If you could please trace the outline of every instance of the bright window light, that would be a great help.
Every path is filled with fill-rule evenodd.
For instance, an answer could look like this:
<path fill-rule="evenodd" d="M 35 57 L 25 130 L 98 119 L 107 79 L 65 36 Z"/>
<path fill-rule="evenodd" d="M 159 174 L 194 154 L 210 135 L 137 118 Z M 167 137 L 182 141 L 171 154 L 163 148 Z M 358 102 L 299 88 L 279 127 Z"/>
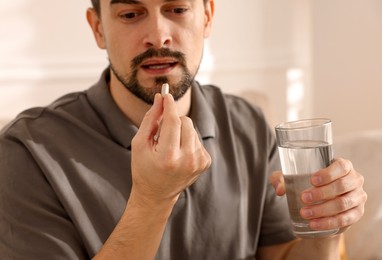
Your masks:
<path fill-rule="evenodd" d="M 292 121 L 300 119 L 301 113 L 303 106 L 304 94 L 305 96 L 304 74 L 303 70 L 298 68 L 292 68 L 287 71 L 287 120 Z"/>

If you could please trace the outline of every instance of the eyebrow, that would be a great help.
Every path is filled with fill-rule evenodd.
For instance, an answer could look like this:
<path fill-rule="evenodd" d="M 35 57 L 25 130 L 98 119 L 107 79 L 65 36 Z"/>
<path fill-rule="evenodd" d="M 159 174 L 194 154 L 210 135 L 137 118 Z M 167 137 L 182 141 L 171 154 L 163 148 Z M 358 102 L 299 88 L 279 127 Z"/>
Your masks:
<path fill-rule="evenodd" d="M 135 0 L 111 0 L 110 3 L 110 5 L 115 4 L 121 3 L 124 4 L 141 4 L 141 1 Z M 177 0 L 166 0 L 163 2 L 170 2 L 175 1 Z"/>
<path fill-rule="evenodd" d="M 110 3 L 110 5 L 115 4 L 121 3 L 124 4 L 138 4 L 142 2 L 135 0 L 111 0 Z"/>

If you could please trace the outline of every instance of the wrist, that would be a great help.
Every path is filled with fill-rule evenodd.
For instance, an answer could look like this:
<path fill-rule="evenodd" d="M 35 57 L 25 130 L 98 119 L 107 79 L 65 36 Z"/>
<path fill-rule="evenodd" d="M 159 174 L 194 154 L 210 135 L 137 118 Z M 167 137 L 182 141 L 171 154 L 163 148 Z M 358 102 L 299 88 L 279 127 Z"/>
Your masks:
<path fill-rule="evenodd" d="M 321 238 L 311 238 L 301 239 L 301 244 L 303 249 L 299 250 L 304 250 L 307 254 L 308 255 L 315 256 L 319 256 L 319 259 L 337 260 L 340 259 L 340 241 L 341 235 L 332 235 L 334 236 L 330 236 Z"/>
<path fill-rule="evenodd" d="M 134 209 L 141 212 L 145 214 L 152 214 L 157 217 L 161 216 L 167 219 L 170 215 L 172 210 L 178 199 L 179 195 L 177 195 L 172 198 L 163 199 L 157 198 L 153 196 L 147 196 L 143 195 L 138 192 L 133 188 L 130 195 L 129 200 L 128 198 L 127 208 Z"/>

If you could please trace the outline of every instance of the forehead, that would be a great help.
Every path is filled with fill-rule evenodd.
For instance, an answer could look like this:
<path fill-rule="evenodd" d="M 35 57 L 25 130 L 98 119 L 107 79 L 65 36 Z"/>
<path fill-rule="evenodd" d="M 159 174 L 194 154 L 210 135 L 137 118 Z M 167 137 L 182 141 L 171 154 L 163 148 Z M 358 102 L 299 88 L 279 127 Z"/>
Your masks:
<path fill-rule="evenodd" d="M 113 9 L 113 6 L 122 5 L 143 6 L 149 7 L 150 6 L 160 5 L 164 5 L 168 3 L 172 3 L 173 2 L 177 4 L 183 4 L 187 3 L 193 5 L 198 5 L 199 3 L 203 5 L 204 6 L 206 2 L 206 0 L 100 0 L 100 5 L 99 10 L 102 16 L 102 14 L 101 10 Z"/>

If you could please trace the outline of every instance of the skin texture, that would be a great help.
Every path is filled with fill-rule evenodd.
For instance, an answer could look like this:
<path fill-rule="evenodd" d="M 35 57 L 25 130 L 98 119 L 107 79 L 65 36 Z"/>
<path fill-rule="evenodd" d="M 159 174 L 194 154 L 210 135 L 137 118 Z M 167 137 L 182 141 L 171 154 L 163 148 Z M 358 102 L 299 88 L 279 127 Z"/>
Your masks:
<path fill-rule="evenodd" d="M 211 165 L 211 158 L 200 142 L 191 120 L 187 116 L 190 110 L 191 98 L 190 88 L 184 82 L 187 72 L 192 79 L 197 72 L 202 56 L 204 39 L 210 35 L 212 20 L 214 12 L 214 1 L 190 0 L 173 1 L 157 0 L 122 1 L 100 0 L 101 12 L 97 13 L 92 7 L 87 12 L 87 18 L 98 46 L 106 50 L 112 67 L 109 86 L 113 98 L 120 109 L 139 129 L 132 142 L 132 171 L 133 187 L 124 214 L 106 242 L 94 259 L 123 259 L 127 255 L 132 259 L 153 259 L 159 246 L 167 220 L 180 193 L 194 182 Z M 362 217 L 367 196 L 363 189 L 363 176 L 354 170 L 351 162 L 339 158 L 331 166 L 316 173 L 312 178 L 313 188 L 304 192 L 300 197 L 304 202 L 313 203 L 321 200 L 320 204 L 303 208 L 300 214 L 305 218 L 310 219 L 310 225 L 314 230 L 339 228 L 343 231 Z M 329 238 L 317 239 L 297 239 L 289 243 L 259 248 L 255 259 L 339 259 L 338 246 L 340 234 Z M 285 195 L 285 188 L 281 172 L 275 172 L 270 179 L 278 195 Z M 170 84 L 170 93 L 163 97 L 159 94 L 164 81 Z M 161 124 L 159 139 L 153 140 L 158 130 Z M 181 53 L 184 60 L 178 56 L 171 53 Z M 131 87 L 137 88 L 140 93 L 136 93 Z M 171 51 L 165 54 L 164 49 Z"/>

